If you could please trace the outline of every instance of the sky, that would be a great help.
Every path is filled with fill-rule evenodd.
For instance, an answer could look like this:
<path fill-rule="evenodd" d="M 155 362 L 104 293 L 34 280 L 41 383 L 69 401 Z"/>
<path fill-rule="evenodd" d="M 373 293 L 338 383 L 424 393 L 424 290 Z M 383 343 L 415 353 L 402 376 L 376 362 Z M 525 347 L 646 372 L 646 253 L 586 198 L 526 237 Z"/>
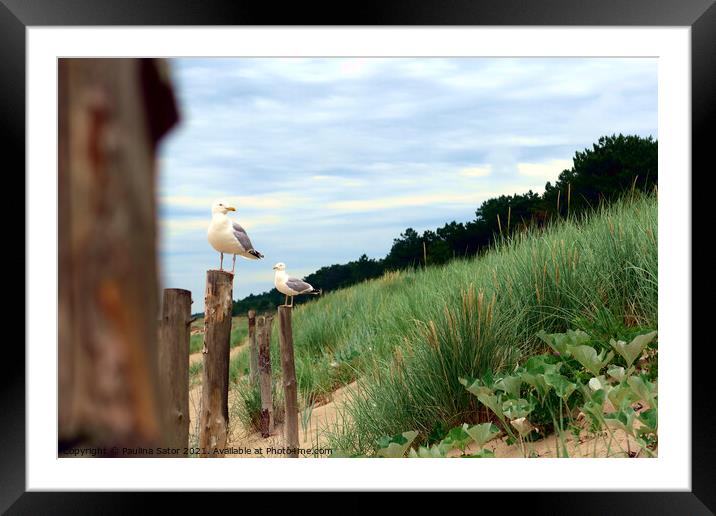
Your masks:
<path fill-rule="evenodd" d="M 291 276 L 302 277 L 323 266 L 353 260 L 363 254 L 380 259 L 389 252 L 394 238 L 410 226 L 419 232 L 448 222 L 473 220 L 478 206 L 489 197 L 531 191 L 540 192 L 565 169 L 570 167 L 575 152 L 591 146 L 600 136 L 623 133 L 657 137 L 657 59 L 615 58 L 191 58 L 171 60 L 171 73 L 181 115 L 180 124 L 163 140 L 159 154 L 159 246 L 162 287 L 192 290 L 192 312 L 203 311 L 206 270 L 219 267 L 219 255 L 206 240 L 212 202 L 221 198 L 237 208 L 231 216 L 245 227 L 256 249 L 266 258 L 251 262 L 238 257 L 233 299 L 273 289 L 273 265 L 281 260 Z M 231 256 L 223 264 L 231 267 Z"/>

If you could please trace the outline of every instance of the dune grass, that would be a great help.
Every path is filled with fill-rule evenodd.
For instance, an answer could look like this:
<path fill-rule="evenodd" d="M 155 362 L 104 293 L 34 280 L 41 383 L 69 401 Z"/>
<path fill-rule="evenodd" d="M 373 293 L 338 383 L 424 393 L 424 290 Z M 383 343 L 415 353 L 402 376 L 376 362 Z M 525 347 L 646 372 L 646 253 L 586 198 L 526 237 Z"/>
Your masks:
<path fill-rule="evenodd" d="M 232 329 L 230 339 L 230 348 L 233 348 L 242 344 L 243 344 L 248 336 L 248 319 L 242 316 L 238 316 L 232 318 Z M 203 330 L 204 324 L 202 319 L 195 321 L 192 325 L 192 329 L 200 329 L 202 333 L 195 333 L 190 336 L 190 354 L 200 352 L 203 348 L 203 341 L 204 337 Z"/>
<path fill-rule="evenodd" d="M 236 401 L 232 406 L 232 414 L 230 414 L 230 419 L 237 419 L 248 433 L 260 431 L 261 413 L 261 398 L 259 386 L 251 383 L 249 376 L 246 374 L 235 379 L 230 382 L 230 387 L 235 393 L 236 397 Z M 272 384 L 273 416 L 273 424 L 279 424 L 284 421 L 284 395 L 281 383 L 276 379 Z"/>
<path fill-rule="evenodd" d="M 245 375 L 249 375 L 250 369 L 250 349 L 247 347 L 238 352 L 235 356 L 230 359 L 229 366 L 229 380 L 231 384 L 237 383 L 240 377 Z"/>
<path fill-rule="evenodd" d="M 333 390 L 360 377 L 360 381 L 346 408 L 350 423 L 331 436 L 332 445 L 355 453 L 367 453 L 378 437 L 416 429 L 424 440 L 435 427 L 479 420 L 476 402 L 459 383 L 458 377 L 476 377 L 485 372 L 507 369 L 540 349 L 538 331 L 559 332 L 578 327 L 600 338 L 623 338 L 637 331 L 657 329 L 657 196 L 634 196 L 600 209 L 589 217 L 560 221 L 545 229 L 529 229 L 497 244 L 494 249 L 477 258 L 455 261 L 443 266 L 389 273 L 380 278 L 329 294 L 295 309 L 293 319 L 295 358 L 299 390 L 306 405 L 326 397 Z M 272 356 L 278 356 L 278 333 L 274 327 Z"/>

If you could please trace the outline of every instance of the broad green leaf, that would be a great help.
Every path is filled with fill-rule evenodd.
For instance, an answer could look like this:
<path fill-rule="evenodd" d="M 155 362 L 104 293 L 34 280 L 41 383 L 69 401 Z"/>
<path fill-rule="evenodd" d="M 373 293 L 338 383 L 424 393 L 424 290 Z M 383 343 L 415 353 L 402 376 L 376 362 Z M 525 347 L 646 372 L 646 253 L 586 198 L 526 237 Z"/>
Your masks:
<path fill-rule="evenodd" d="M 429 447 L 420 446 L 417 451 L 413 449 L 410 450 L 408 456 L 412 458 L 443 458 L 447 456 L 447 450 L 439 445 Z"/>
<path fill-rule="evenodd" d="M 541 374 L 547 372 L 553 373 L 558 371 L 562 364 L 558 357 L 554 357 L 547 355 L 537 355 L 528 359 L 524 366 L 525 372 L 532 374 Z"/>
<path fill-rule="evenodd" d="M 656 390 L 654 384 L 640 376 L 631 376 L 627 378 L 627 383 L 634 393 L 635 397 L 648 403 L 650 407 L 656 406 L 654 396 Z"/>
<path fill-rule="evenodd" d="M 627 406 L 638 400 L 638 397 L 627 383 L 623 382 L 615 386 L 608 392 L 607 396 L 614 408 L 618 410 L 623 407 Z"/>
<path fill-rule="evenodd" d="M 506 376 L 494 382 L 495 388 L 499 389 L 508 394 L 518 399 L 520 395 L 520 388 L 523 382 L 522 378 L 518 376 Z"/>
<path fill-rule="evenodd" d="M 542 329 L 537 335 L 540 339 L 561 356 L 569 357 L 569 353 L 567 348 L 568 342 L 567 336 L 564 334 L 548 334 Z"/>
<path fill-rule="evenodd" d="M 440 446 L 446 448 L 447 450 L 454 449 L 464 450 L 465 448 L 470 442 L 472 438 L 461 425 L 450 430 L 447 436 L 441 441 Z"/>
<path fill-rule="evenodd" d="M 604 415 L 604 419 L 607 425 L 612 428 L 620 429 L 631 435 L 634 435 L 633 424 L 635 417 L 635 411 L 629 407 L 624 407 L 614 413 L 606 414 Z"/>
<path fill-rule="evenodd" d="M 591 339 L 590 335 L 585 332 L 581 330 L 567 330 L 566 334 L 572 346 L 574 346 L 588 343 Z"/>
<path fill-rule="evenodd" d="M 569 398 L 569 396 L 573 393 L 577 386 L 575 383 L 570 382 L 565 376 L 558 374 L 545 374 L 544 377 L 547 384 L 554 388 L 556 394 L 565 401 Z"/>
<path fill-rule="evenodd" d="M 565 333 L 546 334 L 543 330 L 536 335 L 547 344 L 562 357 L 569 357 L 571 353 L 571 347 L 577 346 L 588 342 L 592 339 L 588 334 L 580 330 L 569 330 Z"/>
<path fill-rule="evenodd" d="M 391 437 L 384 437 L 378 440 L 379 448 L 376 453 L 378 457 L 393 458 L 403 457 L 410 445 L 419 433 L 415 431 L 408 431 L 396 436 Z"/>
<path fill-rule="evenodd" d="M 586 369 L 596 376 L 598 376 L 601 370 L 611 359 L 615 355 L 611 351 L 607 354 L 605 349 L 599 355 L 593 347 L 584 345 L 580 345 L 569 349 L 575 359 Z"/>
<path fill-rule="evenodd" d="M 392 443 L 401 445 L 407 442 L 407 438 L 406 438 L 401 434 L 393 436 L 383 436 L 378 439 L 377 442 L 379 448 L 386 448 Z"/>
<path fill-rule="evenodd" d="M 606 398 L 605 390 L 601 389 L 595 391 L 591 391 L 590 388 L 584 387 L 582 389 L 586 401 L 580 409 L 585 415 L 589 415 L 594 420 L 599 421 L 603 414 L 604 403 Z"/>
<path fill-rule="evenodd" d="M 489 396 L 494 394 L 494 390 L 486 385 L 479 379 L 475 379 L 471 381 L 461 378 L 460 381 L 466 388 L 469 392 L 479 398 L 481 395 L 485 395 Z"/>
<path fill-rule="evenodd" d="M 611 346 L 623 357 L 627 364 L 627 367 L 630 367 L 636 359 L 640 356 L 644 349 L 656 336 L 657 332 L 654 331 L 649 333 L 637 336 L 628 345 L 623 341 L 615 341 L 611 338 L 610 342 Z"/>
<path fill-rule="evenodd" d="M 502 417 L 502 414 L 500 410 L 500 402 L 499 397 L 495 395 L 493 389 L 490 388 L 484 385 L 482 381 L 478 379 L 468 380 L 461 377 L 459 380 L 471 394 L 475 395 L 481 403 L 487 407 L 500 417 Z"/>
<path fill-rule="evenodd" d="M 551 388 L 546 382 L 543 373 L 531 374 L 533 373 L 523 373 L 522 378 L 524 382 L 534 387 L 537 391 L 541 397 L 545 397 L 548 393 Z"/>
<path fill-rule="evenodd" d="M 521 399 L 512 399 L 505 401 L 502 405 L 502 411 L 505 417 L 512 420 L 526 417 L 533 409 L 533 407 L 528 400 L 520 398 Z"/>
<path fill-rule="evenodd" d="M 476 443 L 478 447 L 482 447 L 486 443 L 499 435 L 500 431 L 498 427 L 491 423 L 487 422 L 469 427 L 466 423 L 462 427 Z"/>
<path fill-rule="evenodd" d="M 658 425 L 658 414 L 656 408 L 651 408 L 642 412 L 638 415 L 638 419 L 646 428 L 647 432 L 656 432 Z"/>
<path fill-rule="evenodd" d="M 621 382 L 625 377 L 625 371 L 624 367 L 611 365 L 607 370 L 607 374 L 612 378 L 619 382 Z"/>

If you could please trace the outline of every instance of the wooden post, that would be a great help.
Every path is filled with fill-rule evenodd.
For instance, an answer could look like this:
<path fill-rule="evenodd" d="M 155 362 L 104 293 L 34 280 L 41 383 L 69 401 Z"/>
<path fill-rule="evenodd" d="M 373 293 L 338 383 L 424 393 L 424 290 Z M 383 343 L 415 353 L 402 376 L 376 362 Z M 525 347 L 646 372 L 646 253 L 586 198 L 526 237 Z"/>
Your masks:
<path fill-rule="evenodd" d="M 288 449 L 287 457 L 297 458 L 299 443 L 297 387 L 294 358 L 291 315 L 293 309 L 289 306 L 278 306 L 278 312 L 280 327 L 279 335 L 285 404 L 285 444 Z"/>
<path fill-rule="evenodd" d="M 256 328 L 255 310 L 248 310 L 248 328 L 250 352 L 250 381 L 252 386 L 257 385 L 258 375 L 258 353 L 256 333 Z"/>
<path fill-rule="evenodd" d="M 189 422 L 189 351 L 191 312 L 191 292 L 183 289 L 165 289 L 163 297 L 162 317 L 160 321 L 158 349 L 158 364 L 161 406 L 164 428 L 165 447 L 178 448 L 180 454 L 187 455 L 183 452 L 188 446 Z M 168 454 L 169 458 L 179 454 Z"/>
<path fill-rule="evenodd" d="M 259 377 L 261 400 L 262 404 L 260 426 L 262 437 L 269 437 L 273 431 L 273 410 L 272 391 L 271 372 L 270 349 L 271 321 L 271 317 L 260 316 L 258 319 L 258 355 Z"/>
<path fill-rule="evenodd" d="M 148 448 L 163 442 L 158 389 L 157 349 L 159 294 L 156 247 L 156 144 L 176 121 L 178 115 L 164 63 L 151 59 L 82 59 L 58 59 L 58 290 L 58 448 L 60 454 L 74 447 L 106 447 L 114 455 L 121 455 L 123 447 Z"/>
<path fill-rule="evenodd" d="M 210 269 L 207 273 L 205 304 L 204 363 L 203 369 L 200 430 L 199 446 L 202 450 L 201 457 L 220 457 L 224 455 L 213 450 L 225 448 L 228 432 L 228 399 L 230 339 L 232 319 L 232 297 L 233 275 L 229 272 Z"/>

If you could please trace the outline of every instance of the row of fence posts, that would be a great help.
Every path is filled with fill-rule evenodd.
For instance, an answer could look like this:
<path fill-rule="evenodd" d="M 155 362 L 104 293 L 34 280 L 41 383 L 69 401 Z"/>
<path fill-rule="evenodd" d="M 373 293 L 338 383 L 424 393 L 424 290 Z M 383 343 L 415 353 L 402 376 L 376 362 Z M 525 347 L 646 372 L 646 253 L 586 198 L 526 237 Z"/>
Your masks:
<path fill-rule="evenodd" d="M 227 443 L 229 423 L 228 404 L 230 347 L 232 312 L 233 273 L 209 269 L 207 273 L 205 297 L 202 391 L 199 413 L 199 455 L 203 457 L 221 457 Z M 166 446 L 189 451 L 189 348 L 191 328 L 191 292 L 181 289 L 164 289 L 159 333 L 158 361 L 163 420 L 166 431 Z M 273 316 L 257 316 L 252 309 L 248 314 L 250 365 L 250 388 L 259 388 L 261 395 L 261 410 L 260 429 L 263 437 L 269 437 L 274 431 L 274 420 L 270 349 Z M 280 352 L 285 405 L 284 420 L 284 442 L 288 457 L 298 457 L 299 436 L 298 431 L 298 406 L 291 320 L 292 306 L 278 306 Z"/>

